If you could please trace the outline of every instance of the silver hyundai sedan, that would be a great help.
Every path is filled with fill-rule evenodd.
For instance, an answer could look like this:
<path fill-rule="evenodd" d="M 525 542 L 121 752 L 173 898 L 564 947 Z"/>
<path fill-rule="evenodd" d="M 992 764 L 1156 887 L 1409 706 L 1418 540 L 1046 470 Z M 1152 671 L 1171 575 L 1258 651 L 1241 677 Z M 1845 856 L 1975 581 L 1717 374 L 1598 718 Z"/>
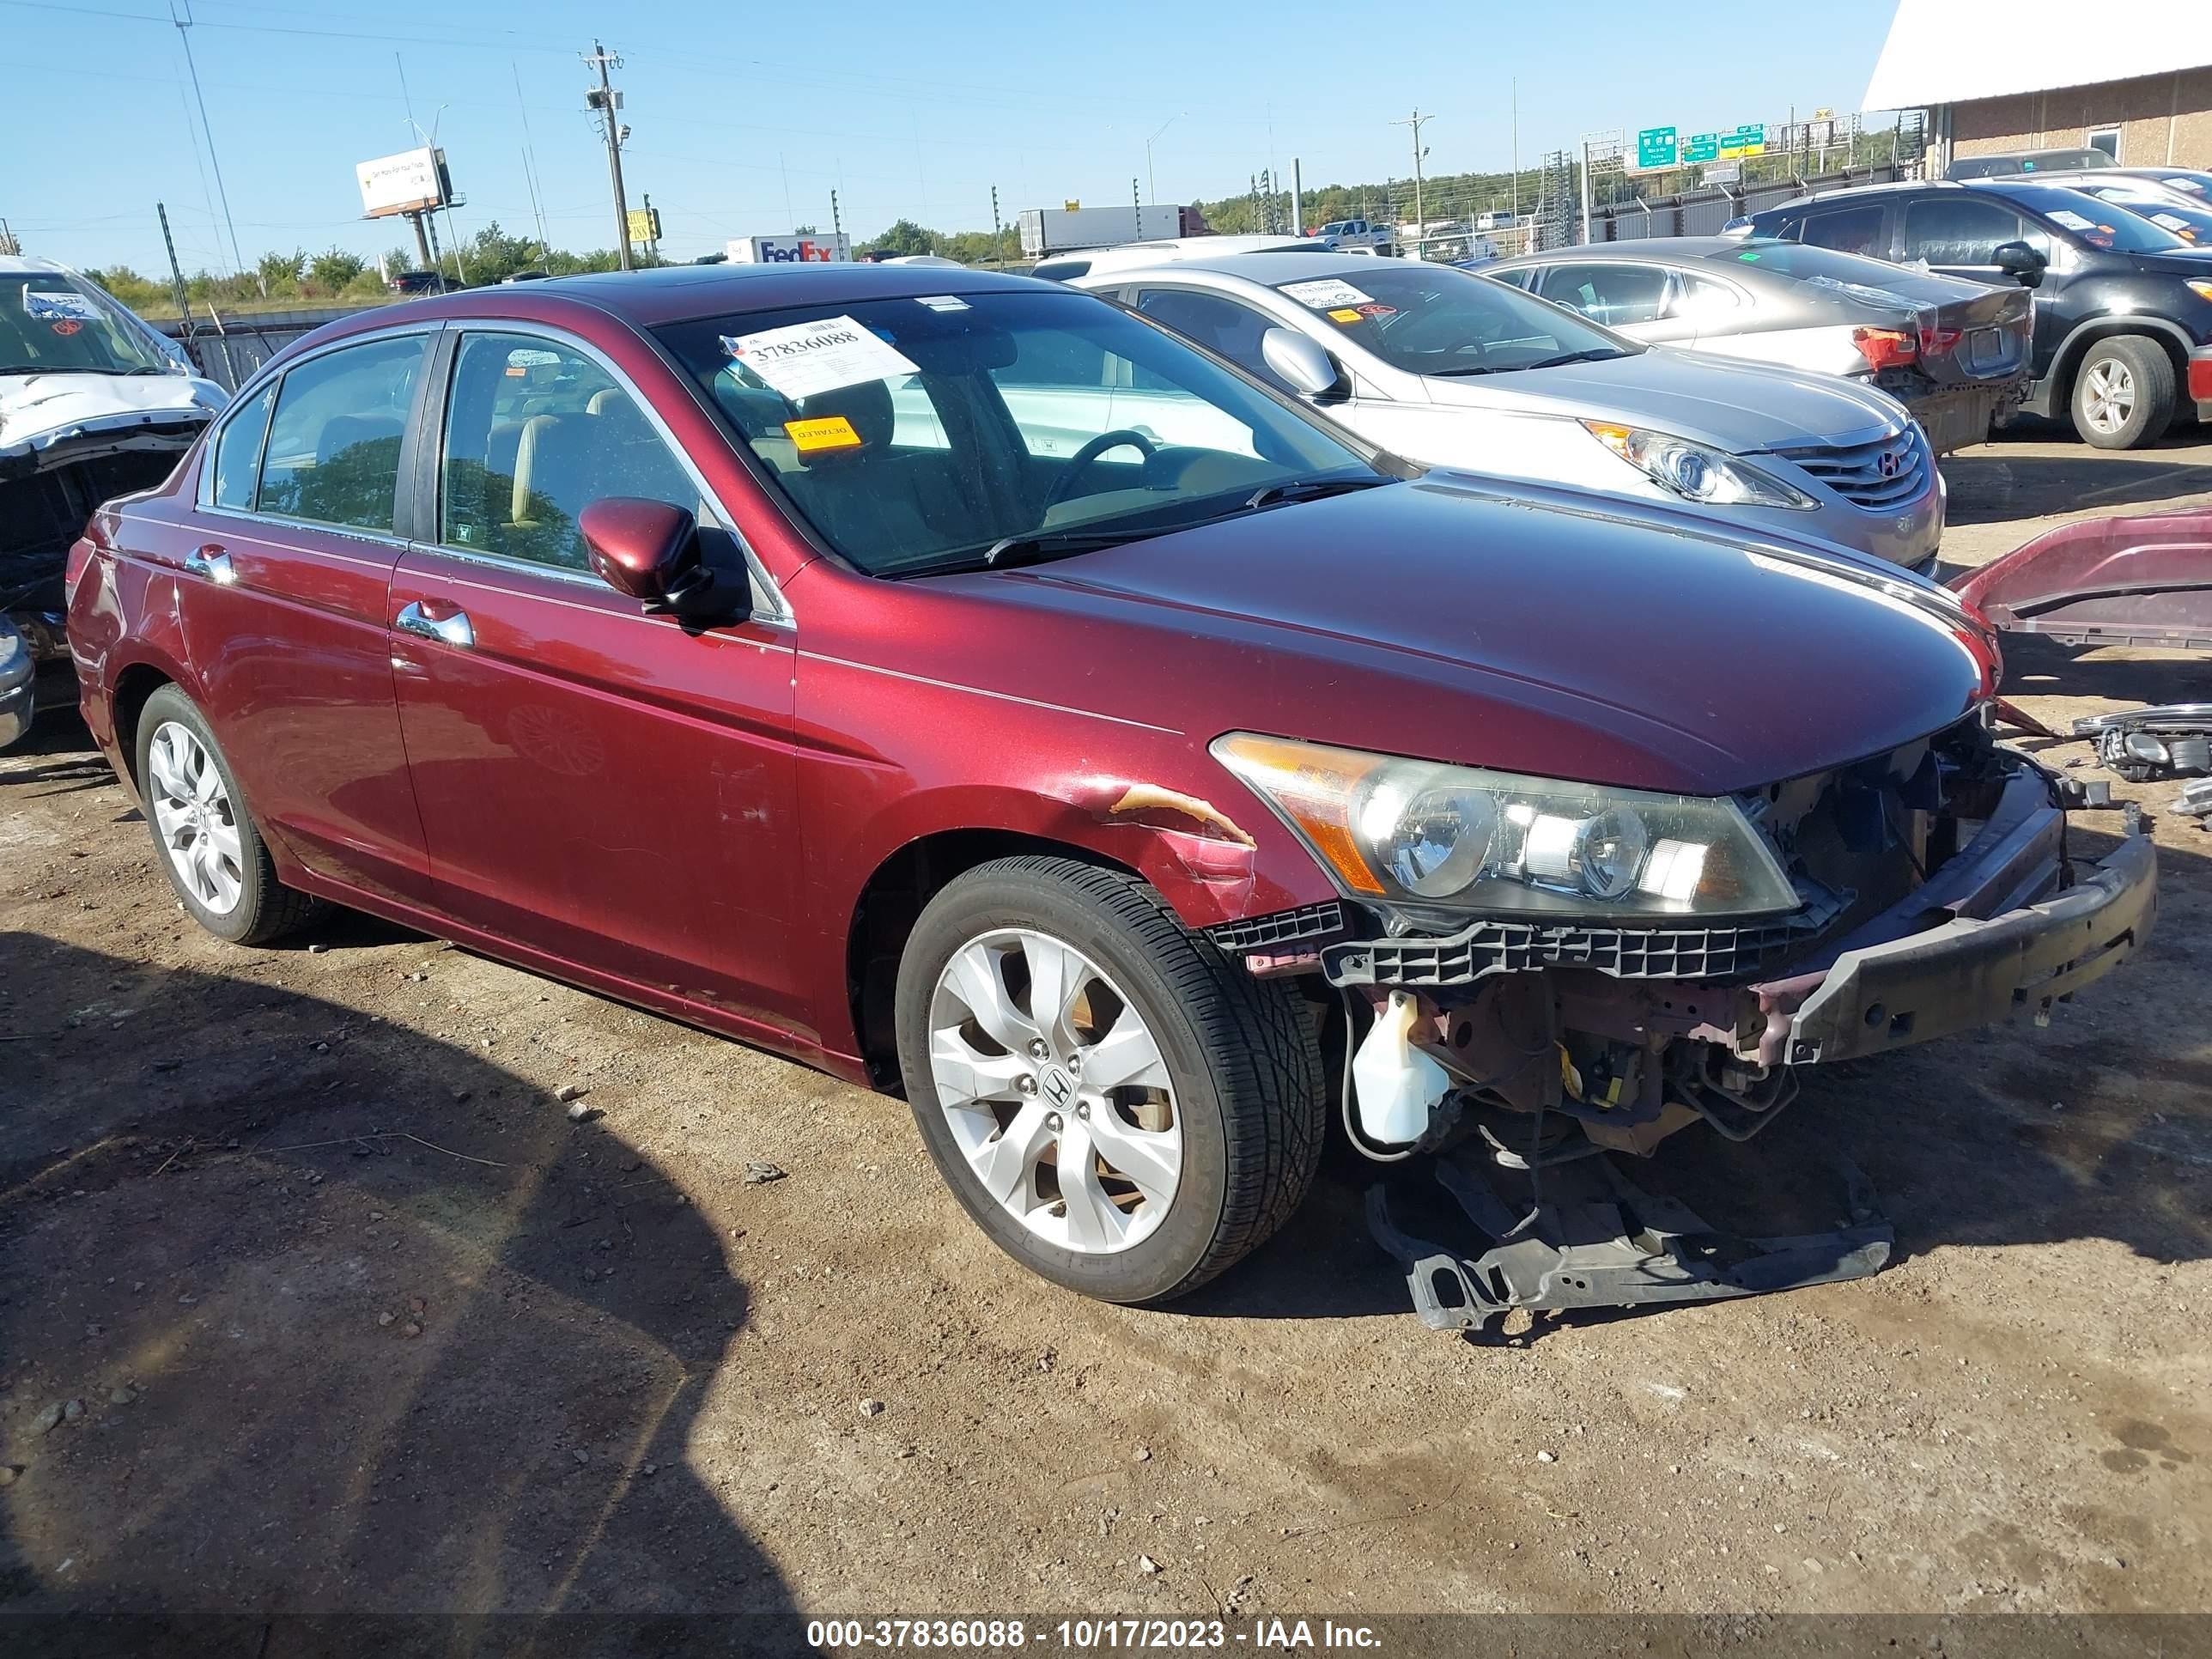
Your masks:
<path fill-rule="evenodd" d="M 1174 262 L 1073 278 L 1071 285 L 1105 294 L 1254 372 L 1370 441 L 1416 461 L 1695 507 L 1735 521 L 1814 536 L 1920 572 L 1934 567 L 1944 523 L 1945 489 L 1926 435 L 1894 398 L 1848 379 L 1643 345 L 1504 283 L 1446 265 L 1334 254 L 1282 252 Z"/>

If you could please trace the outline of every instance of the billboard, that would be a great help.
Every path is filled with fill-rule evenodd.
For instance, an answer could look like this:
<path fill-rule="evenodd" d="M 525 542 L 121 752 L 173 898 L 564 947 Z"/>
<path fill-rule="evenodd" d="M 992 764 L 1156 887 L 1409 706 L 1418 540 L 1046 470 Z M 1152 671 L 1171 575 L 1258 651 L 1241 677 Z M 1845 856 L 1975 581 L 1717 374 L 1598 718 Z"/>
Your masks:
<path fill-rule="evenodd" d="M 451 191 L 442 151 L 425 147 L 358 163 L 356 170 L 365 216 L 374 218 L 427 210 L 449 205 Z"/>

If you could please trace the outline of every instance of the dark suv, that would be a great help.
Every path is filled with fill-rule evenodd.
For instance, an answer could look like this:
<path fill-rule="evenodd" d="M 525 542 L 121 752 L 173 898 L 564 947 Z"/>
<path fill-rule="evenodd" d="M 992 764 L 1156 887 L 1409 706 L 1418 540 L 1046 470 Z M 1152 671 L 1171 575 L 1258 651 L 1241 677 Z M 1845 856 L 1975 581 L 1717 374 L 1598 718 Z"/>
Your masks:
<path fill-rule="evenodd" d="M 2212 418 L 2212 250 L 2201 250 L 2117 205 L 2044 180 L 2006 179 L 1866 187 L 1808 197 L 1735 222 L 1729 228 L 1907 264 L 1922 261 L 1940 273 L 1994 283 L 2016 280 L 2037 289 L 2029 412 L 2046 416 L 2069 412 L 2081 437 L 2096 447 L 2126 450 L 2154 441 L 2176 417 Z"/>

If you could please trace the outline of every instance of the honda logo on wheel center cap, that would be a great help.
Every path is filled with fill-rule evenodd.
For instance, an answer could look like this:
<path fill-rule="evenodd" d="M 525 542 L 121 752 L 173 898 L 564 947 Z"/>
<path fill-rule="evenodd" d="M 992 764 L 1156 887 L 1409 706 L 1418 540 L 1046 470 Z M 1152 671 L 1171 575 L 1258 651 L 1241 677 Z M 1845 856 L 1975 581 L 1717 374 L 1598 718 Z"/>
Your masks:
<path fill-rule="evenodd" d="M 1042 1092 L 1048 1102 L 1056 1107 L 1065 1106 L 1074 1095 L 1075 1086 L 1068 1073 L 1058 1065 L 1052 1065 L 1044 1069 L 1041 1081 Z"/>

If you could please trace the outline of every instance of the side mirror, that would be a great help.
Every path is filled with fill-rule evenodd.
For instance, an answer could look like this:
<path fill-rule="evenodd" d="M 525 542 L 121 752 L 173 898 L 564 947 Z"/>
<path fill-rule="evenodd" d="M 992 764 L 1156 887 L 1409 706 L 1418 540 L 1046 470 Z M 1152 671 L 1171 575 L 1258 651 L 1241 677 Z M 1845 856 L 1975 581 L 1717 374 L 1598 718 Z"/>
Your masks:
<path fill-rule="evenodd" d="M 698 526 L 690 511 L 645 498 L 606 497 L 583 507 L 578 520 L 591 569 L 616 591 L 639 601 L 647 613 L 672 613 L 689 620 L 709 620 L 726 614 L 731 608 L 718 592 L 714 574 L 701 562 Z"/>
<path fill-rule="evenodd" d="M 1341 377 L 1334 362 L 1320 345 L 1307 336 L 1279 325 L 1267 329 L 1261 339 L 1261 357 L 1267 368 L 1296 390 L 1313 398 L 1328 397 L 1338 389 Z"/>
<path fill-rule="evenodd" d="M 2000 270 L 2016 279 L 2021 286 L 2031 289 L 2038 288 L 2043 281 L 2048 262 L 2047 258 L 2025 241 L 2014 240 L 1997 245 L 1991 254 L 1992 263 Z"/>

